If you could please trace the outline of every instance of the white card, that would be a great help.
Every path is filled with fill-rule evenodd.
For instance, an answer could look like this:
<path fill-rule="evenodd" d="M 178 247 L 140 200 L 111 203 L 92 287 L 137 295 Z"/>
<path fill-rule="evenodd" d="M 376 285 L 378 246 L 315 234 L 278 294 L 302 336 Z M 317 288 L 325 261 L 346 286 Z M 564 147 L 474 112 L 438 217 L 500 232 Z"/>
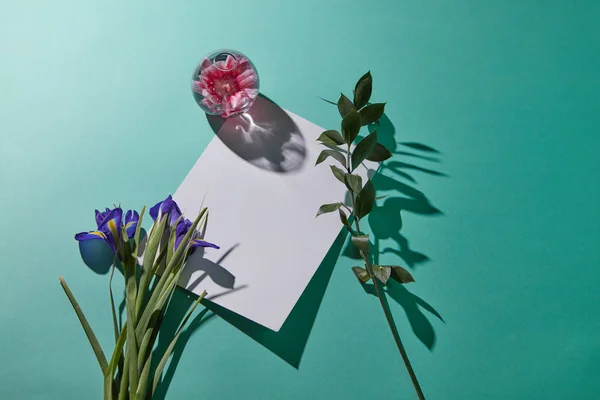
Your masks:
<path fill-rule="evenodd" d="M 210 249 L 198 251 L 190 258 L 179 283 L 183 287 L 197 294 L 207 291 L 209 299 L 215 303 L 275 331 L 280 329 L 336 238 L 342 226 L 337 212 L 314 218 L 321 204 L 345 201 L 346 189 L 332 174 L 329 165 L 338 163 L 331 157 L 315 168 L 316 157 L 326 148 L 315 141 L 324 129 L 290 112 L 284 110 L 260 96 L 248 114 L 224 121 L 219 118 L 209 117 L 209 122 L 217 133 L 173 196 L 188 219 L 194 219 L 203 203 L 210 210 L 205 239 L 220 246 L 220 250 Z M 365 179 L 367 169 L 362 165 L 359 171 Z"/>

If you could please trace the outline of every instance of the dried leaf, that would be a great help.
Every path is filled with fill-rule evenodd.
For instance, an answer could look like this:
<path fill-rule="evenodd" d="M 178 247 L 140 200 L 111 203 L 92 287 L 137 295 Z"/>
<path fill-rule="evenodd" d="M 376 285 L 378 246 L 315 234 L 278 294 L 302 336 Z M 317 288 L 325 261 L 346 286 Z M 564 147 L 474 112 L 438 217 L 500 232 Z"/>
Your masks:
<path fill-rule="evenodd" d="M 368 273 L 366 269 L 358 266 L 354 266 L 356 267 L 352 267 L 352 270 L 355 275 L 360 282 L 364 283 L 368 282 L 371 278 Z"/>
<path fill-rule="evenodd" d="M 384 266 L 374 265 L 372 266 L 373 270 L 373 274 L 383 283 L 386 284 L 390 277 L 392 268 L 388 266 Z"/>

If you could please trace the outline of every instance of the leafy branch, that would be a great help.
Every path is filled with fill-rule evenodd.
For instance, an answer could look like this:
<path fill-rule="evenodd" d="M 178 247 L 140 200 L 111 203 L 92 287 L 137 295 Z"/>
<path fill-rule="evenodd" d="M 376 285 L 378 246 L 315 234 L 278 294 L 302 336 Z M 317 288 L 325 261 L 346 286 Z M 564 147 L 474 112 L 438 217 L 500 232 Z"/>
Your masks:
<path fill-rule="evenodd" d="M 352 101 L 342 93 L 337 103 L 337 107 L 341 118 L 341 133 L 336 130 L 328 130 L 322 133 L 317 140 L 329 148 L 320 153 L 317 159 L 316 166 L 331 157 L 341 165 L 343 169 L 335 165 L 330 165 L 331 171 L 337 180 L 344 184 L 350 194 L 351 208 L 340 202 L 321 205 L 316 216 L 337 211 L 341 222 L 352 235 L 352 244 L 357 248 L 364 263 L 364 267 L 356 266 L 351 269 L 360 283 L 364 284 L 372 280 L 387 321 L 419 399 L 424 400 L 424 396 L 391 315 L 381 285 L 386 285 L 390 278 L 402 284 L 414 282 L 414 278 L 405 268 L 393 265 L 383 266 L 372 263 L 371 259 L 369 235 L 361 233 L 360 221 L 372 211 L 376 201 L 374 186 L 370 178 L 363 186 L 361 175 L 355 174 L 356 169 L 366 160 L 377 162 L 383 162 L 392 156 L 391 152 L 378 141 L 376 129 L 353 146 L 362 127 L 377 122 L 384 113 L 385 103 L 369 103 L 372 92 L 372 75 L 368 72 L 356 82 Z M 354 223 L 354 229 L 350 222 L 349 215 Z M 344 207 L 351 215 L 345 214 Z"/>

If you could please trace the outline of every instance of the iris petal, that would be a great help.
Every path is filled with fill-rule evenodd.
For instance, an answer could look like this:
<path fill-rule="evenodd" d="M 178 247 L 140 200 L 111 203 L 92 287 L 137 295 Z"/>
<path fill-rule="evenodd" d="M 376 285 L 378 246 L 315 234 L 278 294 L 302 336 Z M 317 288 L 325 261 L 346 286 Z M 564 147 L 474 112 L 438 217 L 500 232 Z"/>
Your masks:
<path fill-rule="evenodd" d="M 139 215 L 137 211 L 128 210 L 125 216 L 125 229 L 129 238 L 132 238 L 135 234 L 139 220 Z"/>
<path fill-rule="evenodd" d="M 158 219 L 159 215 L 169 215 L 169 224 L 171 227 L 175 225 L 176 221 L 178 220 L 181 215 L 181 211 L 176 202 L 173 200 L 170 194 L 166 199 L 154 205 L 150 210 L 150 215 L 156 223 L 157 218 Z"/>
<path fill-rule="evenodd" d="M 75 239 L 78 241 L 93 240 L 106 240 L 107 236 L 102 232 L 98 231 L 93 231 L 89 232 L 82 232 L 75 235 Z"/>
<path fill-rule="evenodd" d="M 99 225 L 98 228 L 99 231 L 108 232 L 110 227 L 108 225 L 110 221 L 114 221 L 115 227 L 120 228 L 122 221 L 123 212 L 121 208 L 119 207 L 109 211 Z"/>
<path fill-rule="evenodd" d="M 208 247 L 218 249 L 220 249 L 220 247 L 212 243 L 199 239 L 193 239 L 191 242 L 193 248 L 198 247 Z"/>

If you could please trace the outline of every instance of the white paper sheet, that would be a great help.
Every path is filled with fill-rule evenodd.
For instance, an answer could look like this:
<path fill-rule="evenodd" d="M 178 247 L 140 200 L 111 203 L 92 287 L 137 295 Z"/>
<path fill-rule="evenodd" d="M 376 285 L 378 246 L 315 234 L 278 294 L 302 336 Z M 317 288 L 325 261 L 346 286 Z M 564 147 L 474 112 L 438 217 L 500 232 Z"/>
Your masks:
<path fill-rule="evenodd" d="M 339 233 L 341 226 L 337 212 L 314 218 L 321 204 L 344 201 L 346 189 L 331 173 L 329 165 L 337 162 L 330 158 L 315 168 L 316 157 L 325 148 L 315 141 L 324 129 L 260 97 L 251 111 L 242 117 L 226 120 L 173 196 L 189 219 L 193 219 L 199 211 L 202 201 L 209 209 L 209 218 L 205 239 L 221 246 L 220 250 L 208 249 L 193 255 L 179 284 L 199 295 L 205 289 L 211 301 L 275 331 L 280 329 Z M 209 121 L 216 130 L 223 121 L 213 117 Z M 361 167 L 361 174 L 366 175 L 366 168 Z"/>

